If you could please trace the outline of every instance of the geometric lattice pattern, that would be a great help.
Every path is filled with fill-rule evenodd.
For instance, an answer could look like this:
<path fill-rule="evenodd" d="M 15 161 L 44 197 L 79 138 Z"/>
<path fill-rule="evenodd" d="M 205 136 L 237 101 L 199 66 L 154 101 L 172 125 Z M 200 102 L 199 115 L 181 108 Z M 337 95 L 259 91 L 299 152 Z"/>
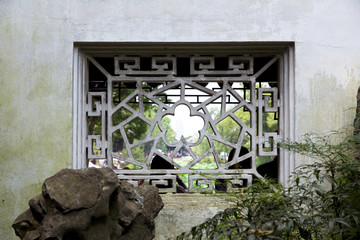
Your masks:
<path fill-rule="evenodd" d="M 256 65 L 257 58 L 249 55 L 243 56 L 190 55 L 186 56 L 166 55 L 147 55 L 141 56 L 119 55 L 111 58 L 112 64 L 105 63 L 88 55 L 88 61 L 104 80 L 100 81 L 93 80 L 87 94 L 87 105 L 86 112 L 89 125 L 98 127 L 89 127 L 86 150 L 89 159 L 107 159 L 110 166 L 117 162 L 121 164 L 115 171 L 121 179 L 127 179 L 136 185 L 140 179 L 155 185 L 174 180 L 176 175 L 183 174 L 188 178 L 190 192 L 203 191 L 212 191 L 215 182 L 225 180 L 233 184 L 227 189 L 242 188 L 250 185 L 254 178 L 261 177 L 255 168 L 258 160 L 264 158 L 274 158 L 279 154 L 274 142 L 279 137 L 278 124 L 280 102 L 277 73 L 273 78 L 259 80 L 264 73 L 273 69 L 279 60 L 277 56 L 270 57 Z M 181 121 L 183 117 L 180 108 L 186 109 L 190 118 L 199 119 L 201 123 L 192 136 L 185 136 L 169 125 L 169 119 L 176 117 Z M 171 169 L 151 169 L 151 163 L 154 155 L 159 155 L 174 167 Z M 161 192 L 175 192 L 176 188 L 172 187 L 161 188 Z M 190 128 L 189 121 L 182 128 Z"/>

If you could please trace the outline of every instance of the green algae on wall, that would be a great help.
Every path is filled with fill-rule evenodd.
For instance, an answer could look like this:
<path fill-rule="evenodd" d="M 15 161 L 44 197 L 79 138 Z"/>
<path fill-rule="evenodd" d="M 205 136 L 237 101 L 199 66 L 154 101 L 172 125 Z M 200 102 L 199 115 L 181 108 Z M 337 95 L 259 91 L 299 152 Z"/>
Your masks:
<path fill-rule="evenodd" d="M 356 93 L 360 83 L 356 80 L 354 76 L 349 79 L 345 87 L 341 86 L 342 81 L 334 76 L 324 72 L 314 74 L 313 78 L 309 80 L 310 86 L 309 97 L 311 106 L 307 108 L 308 119 L 311 119 L 311 128 L 316 129 L 319 133 L 323 133 L 334 130 L 338 130 L 342 128 L 351 126 L 356 113 L 350 110 L 356 106 Z M 331 117 L 328 116 L 331 112 Z"/>
<path fill-rule="evenodd" d="M 36 39 L 36 44 L 29 40 L 31 29 L 37 24 L 28 20 L 25 25 L 23 17 L 18 19 L 10 18 L 8 12 L 3 12 L 0 7 L 0 43 L 0 104 L 0 161 L 1 165 L 0 176 L 0 240 L 13 240 L 17 239 L 11 226 L 16 217 L 28 208 L 28 201 L 41 191 L 42 182 L 48 177 L 54 174 L 61 169 L 71 166 L 72 147 L 72 113 L 71 104 L 72 100 L 71 75 L 71 48 L 67 53 L 58 54 L 53 50 L 52 43 L 48 43 L 40 34 Z M 49 51 L 54 53 L 50 55 Z"/>

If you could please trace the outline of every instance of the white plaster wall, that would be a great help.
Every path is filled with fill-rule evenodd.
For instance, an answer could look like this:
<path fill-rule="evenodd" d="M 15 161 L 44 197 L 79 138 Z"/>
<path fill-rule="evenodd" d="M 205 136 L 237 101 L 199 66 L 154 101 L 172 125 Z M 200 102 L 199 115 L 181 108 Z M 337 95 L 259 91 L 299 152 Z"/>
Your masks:
<path fill-rule="evenodd" d="M 71 166 L 72 120 L 72 62 L 74 41 L 254 41 L 295 41 L 296 137 L 311 131 L 324 132 L 350 125 L 354 117 L 354 111 L 347 110 L 355 106 L 355 95 L 360 82 L 360 1 L 356 0 L 305 0 L 301 1 L 277 0 L 223 0 L 219 1 L 211 0 L 64 0 L 60 1 L 40 0 L 0 0 L 0 214 L 0 239 L 16 239 L 10 226 L 15 217 L 27 208 L 27 200 L 41 191 L 41 182 L 62 168 Z"/>

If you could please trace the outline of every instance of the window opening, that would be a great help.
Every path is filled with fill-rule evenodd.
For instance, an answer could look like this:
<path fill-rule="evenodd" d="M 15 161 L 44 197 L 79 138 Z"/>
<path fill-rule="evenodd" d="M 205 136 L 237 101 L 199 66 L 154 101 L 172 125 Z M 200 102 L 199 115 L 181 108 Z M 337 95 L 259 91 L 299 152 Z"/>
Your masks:
<path fill-rule="evenodd" d="M 86 64 L 84 117 L 87 124 L 84 147 L 86 160 L 93 167 L 112 167 L 120 179 L 126 179 L 135 185 L 148 184 L 159 186 L 160 192 L 177 192 L 176 185 L 178 178 L 184 182 L 189 192 L 210 192 L 235 191 L 251 185 L 254 179 L 266 176 L 277 179 L 284 161 L 280 161 L 280 152 L 275 143 L 278 138 L 284 138 L 283 123 L 283 94 L 285 77 L 284 72 L 284 56 L 280 54 L 234 54 L 230 53 L 217 55 L 199 54 L 191 54 L 138 54 L 111 54 L 100 56 L 85 55 Z M 159 159 L 166 163 L 163 168 L 152 168 L 154 159 Z M 225 183 L 225 187 L 218 186 Z"/>

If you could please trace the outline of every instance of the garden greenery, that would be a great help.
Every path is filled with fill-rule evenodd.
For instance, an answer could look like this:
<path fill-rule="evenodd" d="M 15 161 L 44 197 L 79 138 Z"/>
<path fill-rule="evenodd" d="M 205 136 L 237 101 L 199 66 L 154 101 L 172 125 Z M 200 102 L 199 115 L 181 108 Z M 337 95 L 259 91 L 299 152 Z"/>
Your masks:
<path fill-rule="evenodd" d="M 264 179 L 259 179 L 250 187 L 243 192 L 235 195 L 236 207 L 227 209 L 201 224 L 192 228 L 190 232 L 183 233 L 175 238 L 176 240 L 191 239 L 244 239 L 248 240 L 263 239 L 360 239 L 360 163 L 354 159 L 360 148 L 360 135 L 349 136 L 341 132 L 333 132 L 324 136 L 316 134 L 307 134 L 301 142 L 284 141 L 278 144 L 281 148 L 310 157 L 310 163 L 297 167 L 294 172 L 287 188 Z"/>

